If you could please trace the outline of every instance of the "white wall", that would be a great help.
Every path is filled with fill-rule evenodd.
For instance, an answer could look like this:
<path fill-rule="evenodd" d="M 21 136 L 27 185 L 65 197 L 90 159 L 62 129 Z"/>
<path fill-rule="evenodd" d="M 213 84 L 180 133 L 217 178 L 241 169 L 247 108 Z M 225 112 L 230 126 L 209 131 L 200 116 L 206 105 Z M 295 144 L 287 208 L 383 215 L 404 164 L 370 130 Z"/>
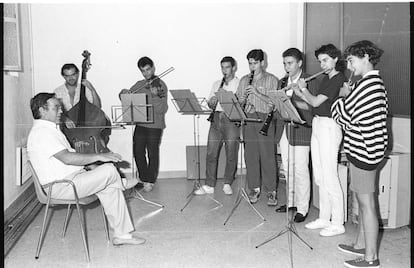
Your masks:
<path fill-rule="evenodd" d="M 32 116 L 29 104 L 30 100 L 33 96 L 31 49 L 30 22 L 30 10 L 28 4 L 20 4 L 20 29 L 21 37 L 20 41 L 22 46 L 22 62 L 23 70 L 20 72 L 3 72 L 4 97 L 3 104 L 3 160 L 3 182 L 4 192 L 3 190 L 4 211 L 32 184 L 28 181 L 21 186 L 16 186 L 16 148 L 26 145 L 27 137 L 32 125 Z"/>
<path fill-rule="evenodd" d="M 163 78 L 170 89 L 190 88 L 200 97 L 207 97 L 213 81 L 221 78 L 219 62 L 223 56 L 232 55 L 239 63 L 237 76 L 241 77 L 248 72 L 246 55 L 250 49 L 262 48 L 268 55 L 268 71 L 279 77 L 284 75 L 281 56 L 282 52 L 289 47 L 303 48 L 303 3 L 242 3 L 210 4 L 204 3 L 114 4 L 32 4 L 33 55 L 35 92 L 47 91 L 52 92 L 55 87 L 63 83 L 59 68 L 65 63 L 74 62 L 80 67 L 82 59 L 81 52 L 86 49 L 91 52 L 92 67 L 88 73 L 88 78 L 96 87 L 101 97 L 104 111 L 110 116 L 111 105 L 120 105 L 117 95 L 121 88 L 128 88 L 137 80 L 142 78 L 135 64 L 140 57 L 146 55 L 154 60 L 158 74 L 173 65 L 175 71 Z M 160 171 L 170 171 L 185 170 L 185 145 L 193 145 L 193 116 L 180 114 L 176 111 L 168 95 L 170 107 L 166 117 L 167 126 L 162 140 Z M 122 153 L 125 159 L 131 159 L 131 129 L 113 131 L 109 146 L 113 151 Z M 207 116 L 200 116 L 200 144 L 206 144 L 208 129 Z"/>

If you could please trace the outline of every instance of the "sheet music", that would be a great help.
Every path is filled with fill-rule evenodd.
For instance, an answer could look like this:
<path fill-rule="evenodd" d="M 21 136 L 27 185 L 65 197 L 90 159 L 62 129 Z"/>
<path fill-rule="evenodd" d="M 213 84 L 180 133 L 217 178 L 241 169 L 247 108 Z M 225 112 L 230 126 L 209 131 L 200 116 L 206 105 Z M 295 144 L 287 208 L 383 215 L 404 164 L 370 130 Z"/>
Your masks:
<path fill-rule="evenodd" d="M 194 113 L 202 113 L 206 112 L 201 106 L 195 94 L 188 89 L 181 89 L 179 90 L 169 90 L 173 97 L 173 99 L 177 105 L 179 112 L 191 114 Z"/>
<path fill-rule="evenodd" d="M 145 93 L 136 93 L 134 94 L 121 94 L 122 112 L 122 121 L 126 123 L 140 122 L 144 122 L 151 121 L 148 117 L 149 113 L 147 105 L 147 97 Z"/>

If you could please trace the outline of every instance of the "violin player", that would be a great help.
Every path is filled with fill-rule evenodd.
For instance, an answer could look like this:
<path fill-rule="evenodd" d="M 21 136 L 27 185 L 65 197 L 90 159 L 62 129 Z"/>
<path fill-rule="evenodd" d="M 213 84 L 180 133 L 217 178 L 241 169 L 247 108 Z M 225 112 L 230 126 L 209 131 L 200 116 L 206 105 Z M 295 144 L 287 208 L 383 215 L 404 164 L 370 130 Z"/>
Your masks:
<path fill-rule="evenodd" d="M 146 93 L 148 104 L 153 106 L 153 122 L 149 123 L 135 123 L 135 128 L 133 136 L 133 153 L 138 171 L 140 180 L 143 184 L 145 193 L 152 190 L 157 179 L 159 168 L 159 149 L 163 132 L 166 126 L 165 121 L 165 115 L 168 109 L 167 96 L 168 89 L 164 81 L 155 75 L 155 66 L 153 61 L 148 57 L 144 56 L 139 59 L 137 65 L 144 79 L 138 81 L 129 89 L 120 90 L 119 97 L 123 94 L 129 94 Z"/>

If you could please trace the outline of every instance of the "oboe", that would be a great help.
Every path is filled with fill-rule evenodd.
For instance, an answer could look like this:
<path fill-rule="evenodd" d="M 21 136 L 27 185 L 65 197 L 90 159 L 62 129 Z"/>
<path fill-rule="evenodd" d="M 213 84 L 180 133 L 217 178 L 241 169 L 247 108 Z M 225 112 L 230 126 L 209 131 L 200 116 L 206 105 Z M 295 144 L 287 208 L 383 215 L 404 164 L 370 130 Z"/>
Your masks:
<path fill-rule="evenodd" d="M 274 104 L 273 107 L 269 113 L 268 113 L 266 118 L 264 122 L 264 124 L 259 132 L 261 134 L 265 136 L 267 136 L 268 130 L 271 122 L 273 118 L 273 112 Z M 304 79 L 305 82 L 307 82 L 322 74 L 326 72 L 328 70 L 323 70 L 311 76 Z M 290 85 L 280 89 L 285 91 L 291 87 Z"/>
<path fill-rule="evenodd" d="M 212 123 L 214 122 L 214 116 L 217 104 L 216 102 L 216 104 L 213 108 L 212 111 L 207 119 L 209 121 Z M 221 83 L 218 89 L 219 89 L 223 88 L 225 81 L 225 74 L 222 79 Z"/>

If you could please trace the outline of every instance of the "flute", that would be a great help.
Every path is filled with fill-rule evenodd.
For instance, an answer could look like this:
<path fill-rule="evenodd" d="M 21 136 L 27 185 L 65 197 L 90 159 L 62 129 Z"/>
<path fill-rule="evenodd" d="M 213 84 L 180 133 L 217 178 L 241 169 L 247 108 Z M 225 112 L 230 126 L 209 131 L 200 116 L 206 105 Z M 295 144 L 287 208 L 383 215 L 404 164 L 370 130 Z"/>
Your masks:
<path fill-rule="evenodd" d="M 270 112 L 267 115 L 263 125 L 260 131 L 258 132 L 262 135 L 267 136 L 268 131 L 271 121 L 272 121 L 274 112 L 273 111 L 274 108 L 272 108 Z M 315 74 L 304 79 L 305 82 L 309 81 L 324 73 L 329 70 L 323 70 Z M 290 84 L 290 85 L 282 89 L 280 89 L 285 91 L 289 89 L 291 89 L 290 88 L 292 84 Z M 269 101 L 268 104 L 270 104 Z M 274 106 L 275 105 L 271 106 L 274 107 Z"/>
<path fill-rule="evenodd" d="M 214 122 L 214 114 L 216 109 L 217 103 L 216 104 L 212 110 L 212 111 L 207 119 L 209 121 L 212 123 Z M 226 79 L 225 74 L 222 79 L 221 83 L 218 89 L 224 88 L 223 87 L 223 86 L 225 82 L 225 77 Z"/>
<path fill-rule="evenodd" d="M 304 81 L 307 82 L 326 72 L 332 70 L 330 69 L 326 69 L 328 70 L 323 70 L 310 76 L 306 78 L 304 78 Z M 289 85 L 281 89 L 282 90 L 286 91 L 285 92 L 291 88 L 292 86 L 292 84 Z"/>

